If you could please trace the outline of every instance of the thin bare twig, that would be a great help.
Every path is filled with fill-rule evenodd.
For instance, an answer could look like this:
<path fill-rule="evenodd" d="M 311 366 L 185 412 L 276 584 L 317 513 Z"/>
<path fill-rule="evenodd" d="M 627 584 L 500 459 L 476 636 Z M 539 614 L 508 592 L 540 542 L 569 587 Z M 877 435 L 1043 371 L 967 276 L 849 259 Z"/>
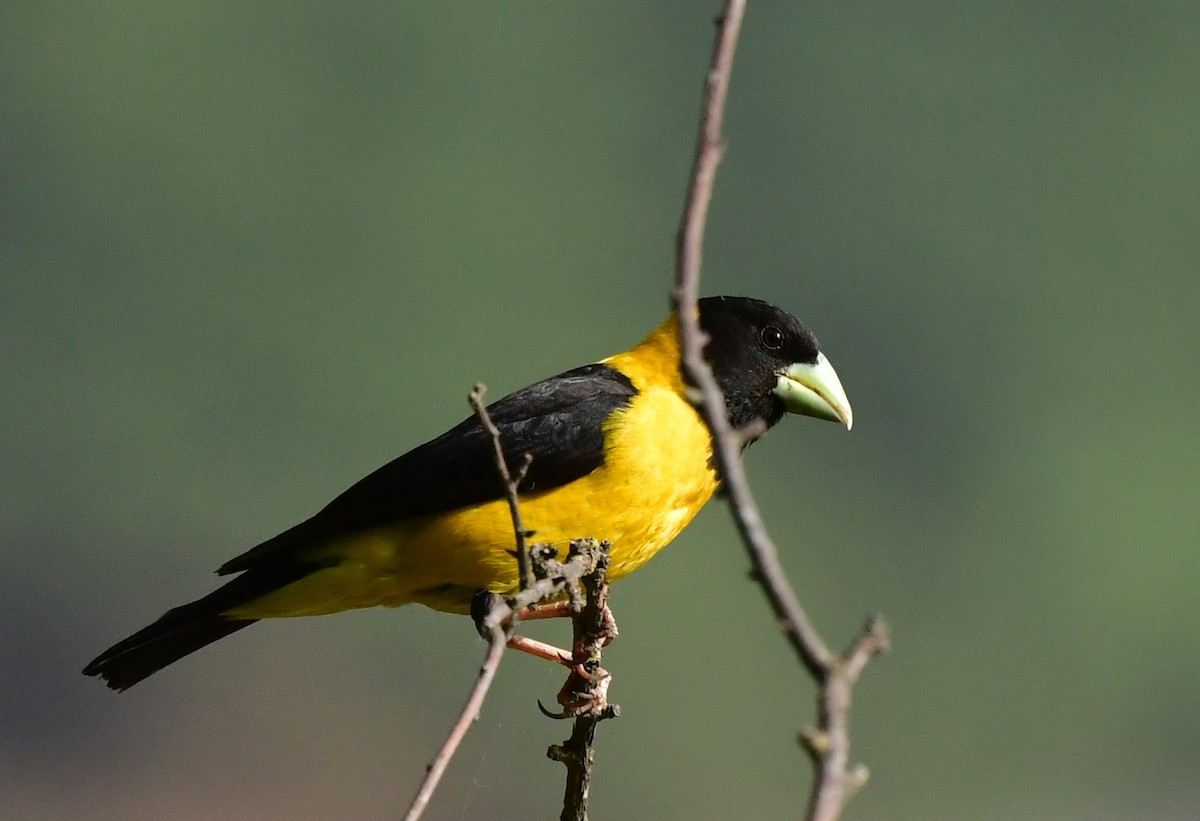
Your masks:
<path fill-rule="evenodd" d="M 693 174 L 678 237 L 677 277 L 674 305 L 680 321 L 683 371 L 700 393 L 699 408 L 715 439 L 715 459 L 725 492 L 744 542 L 750 547 L 753 565 L 783 630 L 805 666 L 814 677 L 820 679 L 834 657 L 807 618 L 785 576 L 751 492 L 742 466 L 740 437 L 729 422 L 721 390 L 702 353 L 707 340 L 699 324 L 698 303 L 703 237 L 716 171 L 725 149 L 721 127 L 737 41 L 746 0 L 730 0 L 720 18 L 712 65 L 710 69 Z"/>
<path fill-rule="evenodd" d="M 446 768 L 456 752 L 471 724 L 477 720 L 507 645 L 507 636 L 502 625 L 506 617 L 512 615 L 511 609 L 507 614 L 485 620 L 489 647 L 475 684 L 460 715 L 430 766 L 405 816 L 404 821 L 417 821 L 422 815 L 434 793 Z M 526 542 L 527 533 L 521 519 L 517 494 L 519 484 L 526 474 L 531 460 L 527 454 L 523 465 L 514 476 L 509 471 L 500 440 L 500 434 L 482 401 L 487 388 L 482 384 L 476 384 L 467 398 L 493 443 L 497 471 L 504 485 L 513 524 L 520 580 L 523 588 L 535 583 Z M 493 613 L 500 608 L 493 606 Z"/>
<path fill-rule="evenodd" d="M 472 723 L 478 720 L 484 701 L 493 681 L 506 646 L 506 637 L 502 629 L 496 628 L 491 631 L 488 650 L 475 684 L 459 717 L 453 726 L 446 740 L 430 765 L 419 789 L 404 817 L 404 821 L 417 821 L 422 815 L 434 793 L 446 768 L 453 757 Z"/>
<path fill-rule="evenodd" d="M 677 273 L 673 304 L 680 321 L 682 370 L 696 389 L 698 408 L 714 437 L 714 459 L 731 512 L 758 580 L 783 632 L 797 656 L 818 684 L 818 729 L 804 733 L 805 746 L 815 760 L 815 782 L 807 817 L 813 821 L 834 821 L 854 790 L 868 777 L 863 766 L 847 771 L 849 748 L 848 716 L 851 690 L 868 659 L 888 648 L 887 630 L 881 619 L 874 619 L 844 657 L 835 656 L 809 620 L 785 574 L 751 491 L 741 461 L 743 437 L 730 426 L 721 390 L 702 353 L 707 341 L 699 324 L 698 303 L 703 237 L 716 171 L 725 150 L 721 129 L 736 45 L 747 0 L 728 0 L 722 17 L 718 19 L 713 58 L 707 81 L 694 167 L 677 239 Z"/>
<path fill-rule="evenodd" d="M 511 474 L 503 449 L 500 432 L 492 420 L 483 403 L 483 397 L 486 392 L 486 386 L 477 382 L 469 396 L 469 401 L 485 431 L 489 436 L 493 445 L 496 469 L 505 488 L 505 496 L 510 510 L 516 542 L 516 556 L 518 567 L 520 589 L 525 590 L 534 584 L 534 578 L 527 546 L 527 539 L 530 534 L 524 526 L 520 511 L 518 496 L 518 489 L 528 470 L 532 461 L 532 455 L 528 453 L 524 454 L 522 464 L 517 470 L 515 475 Z"/>

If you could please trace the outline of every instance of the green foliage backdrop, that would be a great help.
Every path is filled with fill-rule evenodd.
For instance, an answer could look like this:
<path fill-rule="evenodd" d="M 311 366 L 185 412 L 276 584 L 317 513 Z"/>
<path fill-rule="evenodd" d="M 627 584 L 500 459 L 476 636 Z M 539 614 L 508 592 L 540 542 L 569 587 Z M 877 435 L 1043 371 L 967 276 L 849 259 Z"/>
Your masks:
<path fill-rule="evenodd" d="M 466 621 L 413 608 L 258 626 L 184 662 L 119 698 L 77 672 L 93 654 L 174 604 L 207 591 L 219 562 L 306 516 L 363 473 L 462 418 L 475 379 L 500 392 L 627 347 L 662 318 L 716 3 L 7 3 L 0 12 L 0 559 L 0 817 L 15 819 L 394 818 L 465 695 L 483 649 Z M 711 218 L 704 291 L 760 295 L 800 313 L 819 333 L 855 404 L 855 431 L 792 418 L 748 454 L 750 472 L 804 602 L 831 641 L 849 640 L 866 612 L 881 609 L 893 624 L 897 650 L 870 667 L 857 693 L 854 752 L 874 773 L 849 819 L 1187 819 L 1200 803 L 1197 502 L 1200 209 L 1200 8 L 1192 3 L 752 3 L 734 76 L 723 165 Z M 601 728 L 594 818 L 794 818 L 810 777 L 793 732 L 811 716 L 811 689 L 774 631 L 724 512 L 714 505 L 668 552 L 614 590 L 623 635 L 608 655 L 624 717 Z M 520 819 L 555 815 L 562 773 L 542 752 L 568 730 L 537 715 L 534 699 L 551 700 L 562 676 L 534 661 L 513 657 L 429 817 Z"/>

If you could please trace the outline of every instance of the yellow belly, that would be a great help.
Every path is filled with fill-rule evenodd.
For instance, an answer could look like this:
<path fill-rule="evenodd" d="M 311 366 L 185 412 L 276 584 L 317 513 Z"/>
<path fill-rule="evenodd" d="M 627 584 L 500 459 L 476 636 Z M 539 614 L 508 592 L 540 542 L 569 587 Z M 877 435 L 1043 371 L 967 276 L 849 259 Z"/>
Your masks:
<path fill-rule="evenodd" d="M 700 418 L 674 387 L 636 378 L 639 389 L 630 406 L 607 421 L 605 463 L 592 473 L 556 489 L 522 496 L 521 509 L 526 527 L 535 531 L 530 543 L 550 542 L 564 551 L 572 538 L 591 537 L 612 541 L 610 580 L 615 580 L 640 567 L 681 532 L 716 489 L 716 478 L 710 466 L 711 440 Z M 442 514 L 410 520 L 338 540 L 314 551 L 315 556 L 337 556 L 338 565 L 320 571 L 228 613 L 243 619 L 322 614 L 375 605 L 396 606 L 414 602 L 450 612 L 467 612 L 473 592 L 483 588 L 505 595 L 516 591 L 517 577 L 513 532 L 507 504 L 501 500 Z M 637 424 L 623 425 L 621 415 L 636 414 Z"/>

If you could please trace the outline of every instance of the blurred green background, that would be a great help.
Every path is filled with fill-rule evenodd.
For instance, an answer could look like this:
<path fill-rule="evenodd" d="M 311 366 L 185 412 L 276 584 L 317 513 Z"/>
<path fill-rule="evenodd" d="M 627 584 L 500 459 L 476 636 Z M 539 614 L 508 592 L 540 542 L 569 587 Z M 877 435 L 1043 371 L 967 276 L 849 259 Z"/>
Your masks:
<path fill-rule="evenodd" d="M 0 406 L 0 817 L 7 819 L 396 819 L 466 694 L 484 649 L 467 621 L 413 607 L 257 626 L 182 662 L 119 698 L 78 671 L 93 655 L 174 605 L 210 590 L 220 562 L 309 515 L 362 474 L 465 417 L 470 385 L 483 379 L 494 395 L 628 347 L 662 318 L 716 4 L 676 3 L 8 3 L 0 11 L 0 350 L 3 384 Z M 853 758 L 872 767 L 872 780 L 847 819 L 1193 819 L 1200 810 L 1200 634 L 1196 416 L 1200 241 L 1200 5 L 1185 3 L 823 3 L 752 3 L 738 56 L 705 263 L 704 292 L 757 295 L 792 309 L 817 330 L 856 407 L 855 431 L 791 418 L 746 457 L 762 505 L 803 599 L 830 642 L 844 644 L 871 610 L 893 624 L 896 651 L 870 666 L 856 694 Z M 810 779 L 794 733 L 812 718 L 812 690 L 774 628 L 722 507 L 713 504 L 670 550 L 614 591 L 623 636 L 607 655 L 623 717 L 602 727 L 592 809 L 595 819 L 795 818 Z M 429 814 L 434 819 L 556 817 L 563 774 L 543 753 L 569 729 L 539 716 L 534 699 L 552 700 L 563 676 L 544 663 L 512 657 Z"/>

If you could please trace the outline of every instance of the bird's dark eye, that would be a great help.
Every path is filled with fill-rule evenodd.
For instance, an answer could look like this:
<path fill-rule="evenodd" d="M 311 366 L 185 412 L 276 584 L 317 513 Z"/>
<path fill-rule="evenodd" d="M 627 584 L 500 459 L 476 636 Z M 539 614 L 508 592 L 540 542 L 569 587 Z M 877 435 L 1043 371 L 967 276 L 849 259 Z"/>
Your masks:
<path fill-rule="evenodd" d="M 779 328 L 772 326 L 768 326 L 761 331 L 760 336 L 760 341 L 765 348 L 772 350 L 779 350 L 783 347 L 784 341 L 784 334 Z"/>

